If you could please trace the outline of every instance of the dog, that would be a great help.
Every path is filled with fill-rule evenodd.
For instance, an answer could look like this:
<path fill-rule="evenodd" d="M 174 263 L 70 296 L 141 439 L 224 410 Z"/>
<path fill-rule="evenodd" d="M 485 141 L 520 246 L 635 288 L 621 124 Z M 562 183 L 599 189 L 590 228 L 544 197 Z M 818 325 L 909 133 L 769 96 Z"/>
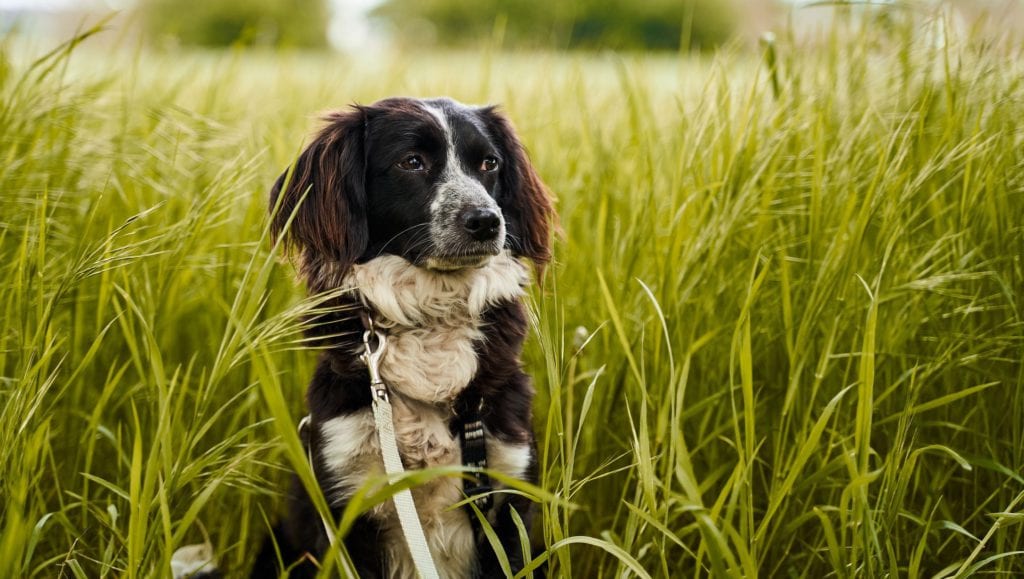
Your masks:
<path fill-rule="evenodd" d="M 322 348 L 307 394 L 309 418 L 304 434 L 314 472 L 336 519 L 352 496 L 370 478 L 385 473 L 373 414 L 369 370 L 360 358 L 368 325 L 383 333 L 388 345 L 379 369 L 390 396 L 400 457 L 406 469 L 471 464 L 535 484 L 538 473 L 532 422 L 533 387 L 519 360 L 529 321 L 522 299 L 533 274 L 539 276 L 551 257 L 551 235 L 556 219 L 550 196 L 507 117 L 494 106 L 472 107 L 447 99 L 391 98 L 327 115 L 325 126 L 271 189 L 271 232 L 293 258 L 311 296 L 340 291 L 331 313 L 317 315 L 305 333 Z M 533 503 L 517 493 L 488 493 L 488 478 L 439 477 L 411 491 L 433 560 L 442 578 L 503 576 L 499 560 L 469 508 L 452 505 L 477 496 L 514 572 L 526 564 L 515 515 L 529 528 L 533 517 Z M 278 577 L 284 567 L 295 577 L 313 576 L 330 543 L 320 517 L 295 476 L 286 514 L 262 548 L 252 575 Z M 391 500 L 361 515 L 343 541 L 360 577 L 417 577 L 417 573 Z M 482 442 L 474 446 L 468 433 L 482 424 Z"/>

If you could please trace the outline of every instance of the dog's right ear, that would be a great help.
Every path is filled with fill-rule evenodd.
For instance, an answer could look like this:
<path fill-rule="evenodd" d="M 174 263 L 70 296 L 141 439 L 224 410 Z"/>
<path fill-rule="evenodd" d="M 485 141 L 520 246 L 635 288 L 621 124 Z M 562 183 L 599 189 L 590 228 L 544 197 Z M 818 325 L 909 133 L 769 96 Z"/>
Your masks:
<path fill-rule="evenodd" d="M 275 241 L 283 237 L 283 245 L 303 253 L 304 257 L 330 260 L 342 272 L 346 272 L 365 250 L 368 243 L 368 229 L 366 216 L 365 167 L 365 112 L 358 107 L 354 110 L 331 113 L 325 117 L 327 124 L 301 154 L 296 162 L 277 179 L 270 193 L 271 229 Z"/>

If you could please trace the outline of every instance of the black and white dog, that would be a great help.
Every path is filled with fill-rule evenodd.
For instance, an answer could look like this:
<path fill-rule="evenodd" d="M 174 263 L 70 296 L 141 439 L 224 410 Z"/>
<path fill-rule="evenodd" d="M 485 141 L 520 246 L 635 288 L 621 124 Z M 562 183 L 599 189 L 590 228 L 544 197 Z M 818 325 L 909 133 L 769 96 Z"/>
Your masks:
<path fill-rule="evenodd" d="M 328 115 L 327 123 L 291 169 L 279 178 L 271 193 L 273 233 L 292 249 L 311 295 L 350 287 L 336 306 L 349 312 L 320 316 L 307 332 L 324 346 L 306 397 L 311 419 L 306 434 L 317 478 L 337 517 L 353 493 L 370 477 L 385 472 L 375 427 L 367 367 L 359 359 L 367 316 L 386 333 L 387 349 L 379 371 L 389 388 L 400 455 L 406 469 L 464 464 L 466 422 L 482 421 L 487 468 L 533 483 L 537 475 L 531 406 L 534 391 L 518 360 L 528 324 L 522 297 L 531 275 L 524 259 L 540 270 L 550 260 L 550 229 L 555 218 L 548 192 L 532 167 L 509 121 L 493 107 L 474 108 L 446 99 L 394 98 Z M 433 559 L 442 578 L 501 576 L 495 552 L 463 508 L 450 508 L 466 496 L 462 478 L 442 477 L 412 491 Z M 329 544 L 322 522 L 300 484 L 294 483 L 287 515 L 258 557 L 253 576 L 275 576 L 298 561 L 290 576 L 311 576 Z M 361 577 L 414 577 L 416 573 L 391 501 L 362 515 L 344 541 Z M 525 564 L 512 508 L 529 528 L 532 504 L 520 495 L 496 493 L 486 513 L 515 570 Z"/>

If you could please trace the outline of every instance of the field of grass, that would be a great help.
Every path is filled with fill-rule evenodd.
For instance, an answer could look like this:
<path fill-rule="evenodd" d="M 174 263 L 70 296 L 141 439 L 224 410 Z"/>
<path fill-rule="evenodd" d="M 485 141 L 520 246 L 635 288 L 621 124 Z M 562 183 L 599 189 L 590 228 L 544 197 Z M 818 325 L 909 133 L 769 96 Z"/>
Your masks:
<path fill-rule="evenodd" d="M 4 48 L 0 65 L 0 576 L 164 576 L 174 549 L 208 537 L 229 576 L 241 575 L 276 511 L 289 469 L 305 464 L 294 429 L 315 354 L 303 348 L 297 320 L 309 306 L 288 265 L 276 260 L 266 233 L 266 191 L 315 128 L 317 111 L 398 94 L 503 103 L 557 200 L 563 232 L 542 289 L 532 295 L 537 324 L 525 360 L 535 378 L 543 489 L 542 557 L 555 577 L 901 577 L 1024 576 L 1024 82 L 1021 54 L 976 39 L 937 48 L 905 30 L 852 27 L 819 46 L 799 48 L 782 38 L 767 57 L 737 54 L 699 60 L 636 56 L 479 53 L 384 57 L 371 61 L 301 54 L 155 54 L 84 47 L 31 62 Z"/>

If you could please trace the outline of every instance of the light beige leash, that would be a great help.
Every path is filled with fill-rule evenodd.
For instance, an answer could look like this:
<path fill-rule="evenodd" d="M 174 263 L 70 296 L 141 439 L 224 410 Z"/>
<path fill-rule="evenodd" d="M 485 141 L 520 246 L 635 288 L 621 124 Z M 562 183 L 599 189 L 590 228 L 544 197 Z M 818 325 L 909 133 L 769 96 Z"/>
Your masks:
<path fill-rule="evenodd" d="M 363 333 L 364 352 L 359 357 L 366 365 L 369 372 L 374 418 L 386 472 L 390 483 L 395 483 L 405 471 L 400 456 L 395 434 L 392 407 L 389 399 L 387 386 L 381 378 L 379 368 L 386 346 L 386 335 L 374 328 L 371 320 L 369 329 Z M 391 497 L 396 508 L 405 539 L 414 563 L 422 579 L 438 579 L 438 574 L 428 546 L 410 489 L 403 489 Z M 371 343 L 376 340 L 376 347 Z"/>

